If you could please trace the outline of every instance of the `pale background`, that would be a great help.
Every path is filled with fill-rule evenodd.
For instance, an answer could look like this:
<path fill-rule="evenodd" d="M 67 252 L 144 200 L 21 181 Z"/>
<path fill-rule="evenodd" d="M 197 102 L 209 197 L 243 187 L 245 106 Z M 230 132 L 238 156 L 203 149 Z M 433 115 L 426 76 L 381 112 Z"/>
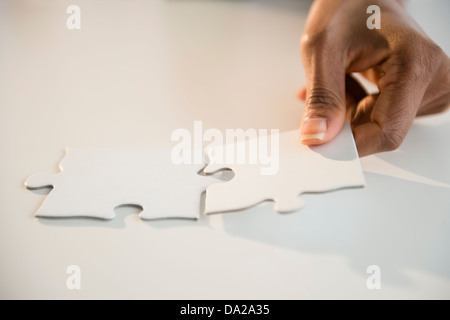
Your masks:
<path fill-rule="evenodd" d="M 0 298 L 64 298 L 244 299 L 355 298 L 450 298 L 450 113 L 417 120 L 400 150 L 363 159 L 367 188 L 319 195 L 306 195 L 306 209 L 290 215 L 275 214 L 271 203 L 242 212 L 202 218 L 198 221 L 141 221 L 134 210 L 117 210 L 117 218 L 110 222 L 82 219 L 61 220 L 37 219 L 32 216 L 45 197 L 27 190 L 23 184 L 27 176 L 36 172 L 56 172 L 66 146 L 171 147 L 170 134 L 176 128 L 192 128 L 194 120 L 202 120 L 205 128 L 279 128 L 283 131 L 298 128 L 302 107 L 294 94 L 305 81 L 297 47 L 310 2 L 289 0 L 222 1 L 52 0 L 0 0 Z M 408 1 L 409 11 L 448 54 L 450 50 L 450 1 Z M 66 267 L 73 264 L 80 265 L 82 273 L 82 289 L 71 291 L 66 288 Z M 66 7 L 72 4 L 81 6 L 82 29 L 71 31 L 66 28 Z M 380 265 L 382 274 L 382 289 L 370 291 L 366 286 L 368 265 Z"/>

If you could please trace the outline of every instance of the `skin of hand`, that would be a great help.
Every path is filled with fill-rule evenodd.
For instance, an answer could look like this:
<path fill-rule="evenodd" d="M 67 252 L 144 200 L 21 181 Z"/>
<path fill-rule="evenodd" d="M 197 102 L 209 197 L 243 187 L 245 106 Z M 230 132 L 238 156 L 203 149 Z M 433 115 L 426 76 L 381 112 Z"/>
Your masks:
<path fill-rule="evenodd" d="M 361 157 L 379 152 L 394 150 L 400 146 L 416 116 L 441 112 L 447 109 L 450 103 L 450 59 L 438 45 L 434 43 L 408 14 L 400 1 L 392 0 L 316 0 L 312 5 L 301 40 L 300 49 L 306 76 L 306 87 L 300 90 L 299 97 L 306 101 L 302 120 L 300 141 L 304 144 L 313 145 L 325 143 L 333 139 L 341 129 L 346 119 L 350 120 L 358 152 Z M 366 13 L 367 7 L 374 4 L 380 7 L 381 29 L 369 29 L 365 23 L 371 14 Z M 379 94 L 369 95 L 350 74 L 358 72 L 379 87 Z"/>

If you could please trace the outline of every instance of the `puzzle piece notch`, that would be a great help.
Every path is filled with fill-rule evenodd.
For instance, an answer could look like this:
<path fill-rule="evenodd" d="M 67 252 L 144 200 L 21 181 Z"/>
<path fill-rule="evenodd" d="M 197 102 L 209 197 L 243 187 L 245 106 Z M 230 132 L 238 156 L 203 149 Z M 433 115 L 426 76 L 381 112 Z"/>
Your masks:
<path fill-rule="evenodd" d="M 152 149 L 130 150 L 126 149 L 78 148 L 66 150 L 66 155 L 60 164 L 61 172 L 52 174 L 33 174 L 25 182 L 26 188 L 35 189 L 52 186 L 53 188 L 36 213 L 36 217 L 90 217 L 104 219 L 111 219 L 115 218 L 114 208 L 125 205 L 132 205 L 141 207 L 140 217 L 145 220 L 163 219 L 168 218 L 198 219 L 200 214 L 200 196 L 207 186 L 215 178 L 201 176 L 197 173 L 202 169 L 202 165 L 175 165 L 171 160 L 171 149 Z"/>
<path fill-rule="evenodd" d="M 26 188 L 31 190 L 36 189 L 51 187 L 54 188 L 54 187 L 58 182 L 58 174 L 50 174 L 36 173 L 27 178 L 25 182 L 25 184 Z"/>
<path fill-rule="evenodd" d="M 320 193 L 350 187 L 365 187 L 365 182 L 349 123 L 346 123 L 341 131 L 333 141 L 319 146 L 310 147 L 300 144 L 297 130 L 282 133 L 279 137 L 279 169 L 277 175 L 260 175 L 260 165 L 242 164 L 224 165 L 214 159 L 214 155 L 219 153 L 213 148 L 206 150 L 206 157 L 208 164 L 204 169 L 204 173 L 211 174 L 226 169 L 232 170 L 236 176 L 229 182 L 212 184 L 207 188 L 205 210 L 206 214 L 239 210 L 251 207 L 267 200 L 274 200 L 274 210 L 281 213 L 300 210 L 304 206 L 304 202 L 299 196 L 306 192 Z M 239 143 L 248 143 L 248 141 L 240 141 Z"/>

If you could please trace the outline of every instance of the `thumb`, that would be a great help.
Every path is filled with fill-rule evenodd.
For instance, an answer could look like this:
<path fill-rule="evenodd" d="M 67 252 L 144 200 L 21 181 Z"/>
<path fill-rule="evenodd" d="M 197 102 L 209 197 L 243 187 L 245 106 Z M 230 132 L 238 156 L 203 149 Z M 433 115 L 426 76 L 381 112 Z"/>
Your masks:
<path fill-rule="evenodd" d="M 345 93 L 345 69 L 344 62 L 335 55 L 326 54 L 327 50 L 319 50 L 316 48 L 305 48 L 302 52 L 302 58 L 306 75 L 306 80 L 307 84 L 305 108 L 303 114 L 301 128 L 300 140 L 303 144 L 310 145 L 322 144 L 331 140 L 336 136 L 343 126 L 346 116 Z"/>

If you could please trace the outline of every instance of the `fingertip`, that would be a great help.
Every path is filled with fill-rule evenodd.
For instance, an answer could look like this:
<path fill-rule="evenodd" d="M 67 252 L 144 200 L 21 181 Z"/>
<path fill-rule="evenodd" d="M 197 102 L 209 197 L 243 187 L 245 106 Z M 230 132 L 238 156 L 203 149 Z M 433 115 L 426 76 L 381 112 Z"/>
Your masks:
<path fill-rule="evenodd" d="M 342 128 L 344 124 L 345 120 L 345 114 L 337 116 L 331 117 L 323 117 L 317 116 L 305 117 L 301 125 L 300 132 L 300 143 L 307 145 L 317 145 L 326 143 L 330 141 L 335 138 Z"/>
<path fill-rule="evenodd" d="M 325 141 L 322 139 L 302 139 L 302 137 L 300 137 L 300 142 L 304 145 L 312 146 L 313 145 L 319 145 L 324 143 Z"/>
<path fill-rule="evenodd" d="M 313 118 L 306 118 L 303 122 L 301 127 L 300 136 L 300 142 L 306 145 L 310 145 L 319 144 L 323 142 L 327 131 L 327 119 L 322 117 L 317 117 Z"/>

